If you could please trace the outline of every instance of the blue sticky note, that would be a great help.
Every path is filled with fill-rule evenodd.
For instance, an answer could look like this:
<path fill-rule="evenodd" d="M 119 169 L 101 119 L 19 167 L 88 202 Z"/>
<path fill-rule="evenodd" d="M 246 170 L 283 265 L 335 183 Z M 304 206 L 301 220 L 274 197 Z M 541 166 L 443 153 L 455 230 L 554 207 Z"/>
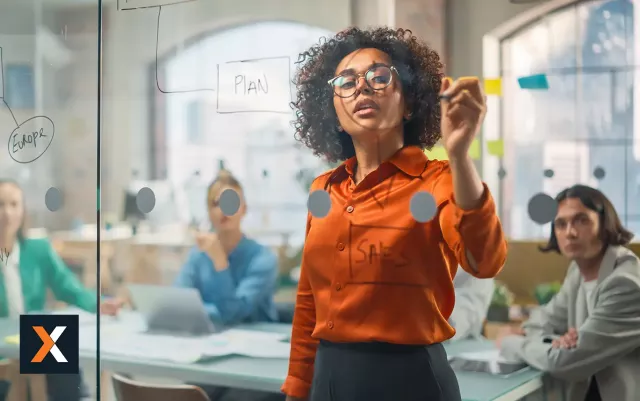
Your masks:
<path fill-rule="evenodd" d="M 549 86 L 547 78 L 545 74 L 537 74 L 535 75 L 527 76 L 518 78 L 518 83 L 521 89 L 540 89 L 544 90 L 549 89 Z"/>

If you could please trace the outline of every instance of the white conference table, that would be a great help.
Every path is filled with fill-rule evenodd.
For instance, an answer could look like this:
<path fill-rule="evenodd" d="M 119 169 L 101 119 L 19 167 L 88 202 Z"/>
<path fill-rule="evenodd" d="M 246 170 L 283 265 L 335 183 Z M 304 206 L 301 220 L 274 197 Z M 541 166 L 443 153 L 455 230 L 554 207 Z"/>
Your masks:
<path fill-rule="evenodd" d="M 191 364 L 149 359 L 133 358 L 122 355 L 108 354 L 103 352 L 100 358 L 100 369 L 135 376 L 164 378 L 206 384 L 271 392 L 279 392 L 287 373 L 288 361 L 284 359 L 253 358 L 234 355 L 210 359 L 204 362 Z M 522 372 L 506 377 L 474 372 L 456 372 L 461 390 L 463 401 L 516 401 L 543 388 L 543 374 L 530 368 Z M 4 342 L 5 337 L 17 334 L 18 329 L 17 320 L 0 319 L 0 357 L 15 359 L 19 358 L 19 346 Z M 139 317 L 133 314 L 117 319 L 103 319 L 101 326 L 101 342 L 108 341 L 108 333 L 113 331 L 131 331 L 134 324 L 139 326 Z M 463 340 L 446 344 L 448 355 L 455 355 L 463 352 L 487 350 L 494 346 L 492 342 L 485 340 Z M 242 329 L 284 333 L 290 333 L 291 327 L 286 324 L 263 324 L 242 325 Z M 80 351 L 81 365 L 95 368 L 97 359 L 95 352 Z M 86 320 L 81 318 L 81 324 L 96 324 Z M 176 337 L 176 347 L 180 347 L 180 338 Z"/>

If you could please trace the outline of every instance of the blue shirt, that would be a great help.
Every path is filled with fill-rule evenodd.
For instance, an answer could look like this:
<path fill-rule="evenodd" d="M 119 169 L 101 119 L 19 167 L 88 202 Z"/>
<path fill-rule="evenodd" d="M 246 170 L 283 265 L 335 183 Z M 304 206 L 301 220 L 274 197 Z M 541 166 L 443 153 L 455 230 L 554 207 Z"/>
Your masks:
<path fill-rule="evenodd" d="M 196 288 L 200 293 L 208 313 L 212 321 L 226 325 L 247 322 L 277 321 L 277 314 L 273 298 L 276 289 L 278 270 L 277 258 L 272 251 L 253 240 L 243 237 L 234 250 L 229 254 L 228 259 L 229 264 L 227 269 L 220 271 L 215 270 L 213 262 L 208 255 L 197 248 L 191 250 L 187 261 L 181 270 L 175 282 L 176 286 Z"/>

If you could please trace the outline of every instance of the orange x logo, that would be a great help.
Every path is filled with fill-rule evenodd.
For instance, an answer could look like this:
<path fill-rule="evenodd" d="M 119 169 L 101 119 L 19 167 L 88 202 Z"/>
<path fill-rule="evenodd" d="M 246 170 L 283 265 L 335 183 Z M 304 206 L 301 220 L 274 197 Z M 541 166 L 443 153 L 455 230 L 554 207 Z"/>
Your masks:
<path fill-rule="evenodd" d="M 38 335 L 44 344 L 42 346 L 34 357 L 31 362 L 34 363 L 39 363 L 43 361 L 46 356 L 51 350 L 54 346 L 55 342 L 42 326 L 33 326 L 34 330 Z"/>

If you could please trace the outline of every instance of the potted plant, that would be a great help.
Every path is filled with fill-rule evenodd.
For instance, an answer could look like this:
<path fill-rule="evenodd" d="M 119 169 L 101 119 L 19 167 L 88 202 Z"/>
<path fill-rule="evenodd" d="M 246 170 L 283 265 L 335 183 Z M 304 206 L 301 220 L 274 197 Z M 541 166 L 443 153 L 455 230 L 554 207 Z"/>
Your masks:
<path fill-rule="evenodd" d="M 534 295 L 539 305 L 544 305 L 548 303 L 559 291 L 561 287 L 562 283 L 555 281 L 557 282 L 545 283 L 541 284 L 535 287 Z"/>
<path fill-rule="evenodd" d="M 509 290 L 506 285 L 500 282 L 496 282 L 496 284 L 487 316 L 487 321 L 498 322 L 509 322 L 509 311 L 514 299 L 514 295 Z"/>

